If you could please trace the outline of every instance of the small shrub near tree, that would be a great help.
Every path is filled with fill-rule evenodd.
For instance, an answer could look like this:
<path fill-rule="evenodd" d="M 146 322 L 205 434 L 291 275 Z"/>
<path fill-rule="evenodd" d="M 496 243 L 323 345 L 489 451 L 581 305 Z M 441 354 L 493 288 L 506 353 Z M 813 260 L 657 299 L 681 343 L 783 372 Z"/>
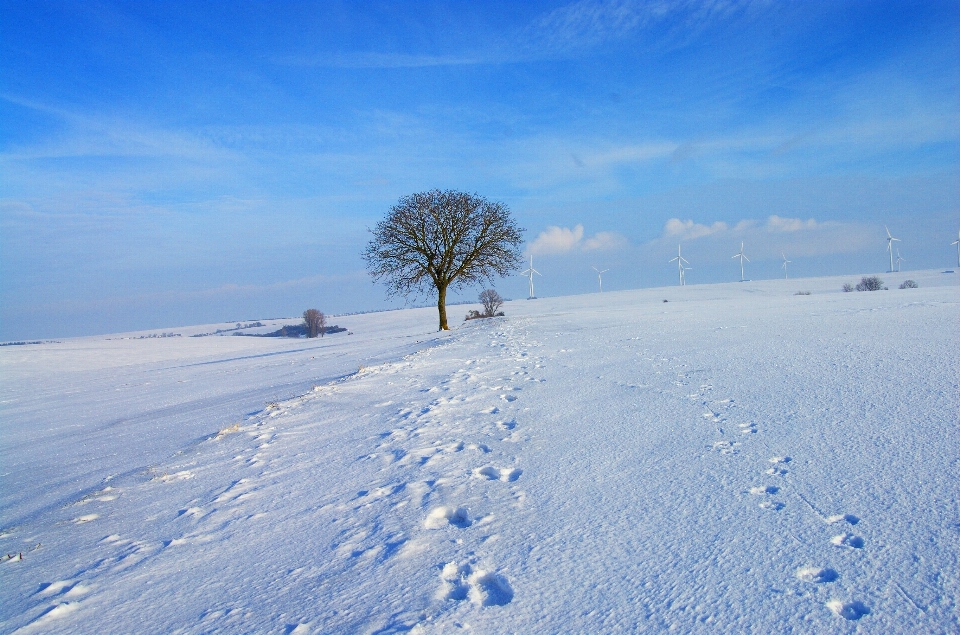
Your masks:
<path fill-rule="evenodd" d="M 914 280 L 908 279 L 903 282 L 899 287 L 899 289 L 918 288 L 918 284 Z"/>
<path fill-rule="evenodd" d="M 478 311 L 474 310 L 469 311 L 465 318 L 467 320 L 495 317 L 505 315 L 502 311 L 498 312 L 504 301 L 502 297 L 493 289 L 488 289 L 481 292 L 479 296 L 479 300 L 483 305 L 484 309 L 482 313 Z"/>
<path fill-rule="evenodd" d="M 849 283 L 845 283 L 842 288 L 843 292 L 852 292 L 855 290 L 853 285 Z"/>
<path fill-rule="evenodd" d="M 856 291 L 875 291 L 884 289 L 883 282 L 879 277 L 875 276 L 869 277 L 862 277 L 860 282 L 856 286 Z"/>
<path fill-rule="evenodd" d="M 303 315 L 305 328 L 308 338 L 315 338 L 319 335 L 322 337 L 324 333 L 326 324 L 326 316 L 321 312 L 315 309 L 307 309 Z"/>
<path fill-rule="evenodd" d="M 495 289 L 488 289 L 480 292 L 479 299 L 484 307 L 484 316 L 491 317 L 497 315 L 497 312 L 503 304 L 504 300 Z"/>

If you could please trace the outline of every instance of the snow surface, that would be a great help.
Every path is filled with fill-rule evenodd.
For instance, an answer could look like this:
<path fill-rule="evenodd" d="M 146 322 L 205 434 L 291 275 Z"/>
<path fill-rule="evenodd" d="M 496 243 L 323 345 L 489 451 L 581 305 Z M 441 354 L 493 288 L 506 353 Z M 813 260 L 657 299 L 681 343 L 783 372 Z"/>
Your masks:
<path fill-rule="evenodd" d="M 883 275 L 891 291 L 839 293 L 850 277 L 691 286 L 510 302 L 504 318 L 466 322 L 449 333 L 435 334 L 435 310 L 421 309 L 336 318 L 351 331 L 316 340 L 185 336 L 233 324 L 174 329 L 184 337 L 155 339 L 78 338 L 52 344 L 0 347 L 1 564 L 0 632 L 9 633 L 310 633 L 805 632 L 960 633 L 960 445 L 959 276 L 932 271 Z M 920 289 L 895 289 L 908 276 Z"/>

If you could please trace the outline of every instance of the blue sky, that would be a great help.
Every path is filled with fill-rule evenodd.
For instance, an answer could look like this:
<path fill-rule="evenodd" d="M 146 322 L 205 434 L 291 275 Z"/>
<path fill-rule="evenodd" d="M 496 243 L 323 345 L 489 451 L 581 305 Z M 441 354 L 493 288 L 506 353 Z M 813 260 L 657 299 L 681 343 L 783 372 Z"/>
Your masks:
<path fill-rule="evenodd" d="M 609 268 L 603 287 L 610 290 L 675 284 L 672 258 L 679 242 L 693 265 L 689 283 L 737 280 L 740 268 L 730 258 L 744 241 L 752 279 L 779 277 L 783 251 L 795 276 L 883 272 L 887 265 L 884 224 L 899 238 L 905 269 L 953 267 L 960 220 L 960 3 L 661 1 L 336 3 L 252 2 L 9 2 L 0 1 L 0 339 L 41 338 L 294 315 L 312 306 L 333 314 L 402 305 L 369 280 L 359 256 L 373 226 L 402 195 L 433 188 L 465 190 L 504 202 L 527 231 L 527 252 L 535 255 L 540 296 L 594 291 L 597 279 L 590 267 Z M 496 282 L 504 297 L 525 297 L 526 283 L 520 276 Z"/>

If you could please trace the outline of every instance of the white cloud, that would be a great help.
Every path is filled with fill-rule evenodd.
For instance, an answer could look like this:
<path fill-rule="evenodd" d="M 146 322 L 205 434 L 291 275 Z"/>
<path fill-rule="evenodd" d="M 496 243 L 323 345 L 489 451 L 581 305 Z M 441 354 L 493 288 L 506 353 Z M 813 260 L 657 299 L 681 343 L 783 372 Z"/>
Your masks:
<path fill-rule="evenodd" d="M 698 238 L 725 231 L 729 228 L 723 221 L 718 221 L 709 226 L 695 223 L 691 220 L 682 221 L 677 218 L 671 218 L 666 223 L 664 227 L 664 236 L 689 240 Z"/>
<path fill-rule="evenodd" d="M 581 223 L 572 228 L 550 226 L 538 235 L 536 239 L 529 245 L 528 251 L 532 254 L 539 255 L 568 253 L 575 250 L 610 250 L 619 248 L 627 244 L 626 238 L 617 232 L 599 232 L 584 240 L 584 229 Z"/>
<path fill-rule="evenodd" d="M 625 237 L 615 232 L 599 232 L 583 242 L 583 250 L 612 250 L 620 248 L 626 245 L 627 241 Z"/>
<path fill-rule="evenodd" d="M 771 215 L 768 219 L 766 225 L 766 229 L 771 232 L 794 232 L 802 230 L 814 230 L 820 228 L 822 224 L 819 224 L 812 218 L 805 221 L 797 218 L 785 218 L 775 215 Z"/>
<path fill-rule="evenodd" d="M 577 246 L 583 237 L 583 226 L 578 224 L 574 229 L 551 226 L 539 234 L 537 238 L 530 244 L 529 251 L 535 255 L 564 253 L 569 252 Z"/>

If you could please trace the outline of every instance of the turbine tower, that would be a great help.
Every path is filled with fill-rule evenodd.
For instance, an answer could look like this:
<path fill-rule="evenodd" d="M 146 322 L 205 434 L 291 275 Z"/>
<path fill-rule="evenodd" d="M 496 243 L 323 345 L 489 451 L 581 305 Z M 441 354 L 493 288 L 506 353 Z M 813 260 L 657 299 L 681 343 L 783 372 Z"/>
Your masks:
<path fill-rule="evenodd" d="M 531 254 L 530 259 L 530 266 L 527 270 L 523 271 L 520 275 L 529 275 L 529 284 L 528 299 L 534 299 L 536 298 L 534 290 L 534 274 L 543 276 L 541 273 L 534 269 L 533 264 L 533 257 Z"/>
<path fill-rule="evenodd" d="M 958 231 L 958 240 L 951 243 L 951 245 L 957 245 L 958 257 L 958 268 L 960 268 L 960 231 Z"/>
<path fill-rule="evenodd" d="M 897 249 L 897 253 L 896 264 L 897 267 L 896 271 L 900 273 L 901 268 L 901 264 L 900 263 L 905 260 L 900 256 L 899 249 Z"/>
<path fill-rule="evenodd" d="M 788 277 L 787 264 L 793 262 L 788 260 L 787 260 L 783 252 L 782 253 L 783 263 L 783 267 L 785 274 L 785 279 L 789 278 Z"/>
<path fill-rule="evenodd" d="M 895 241 L 899 242 L 900 239 L 895 238 L 890 234 L 889 229 L 885 226 L 888 236 L 888 250 L 890 258 L 890 267 L 889 272 L 894 272 L 893 243 Z"/>
<path fill-rule="evenodd" d="M 602 273 L 609 271 L 609 269 L 602 270 L 602 271 L 597 269 L 596 267 L 592 267 L 598 274 L 599 287 L 601 294 L 602 292 Z"/>
<path fill-rule="evenodd" d="M 683 263 L 689 264 L 689 261 L 688 261 L 682 257 L 681 252 L 680 244 L 678 244 L 678 256 L 669 260 L 669 262 L 678 261 L 679 278 L 679 282 L 680 286 L 685 286 L 685 266 L 684 268 Z"/>
<path fill-rule="evenodd" d="M 740 259 L 741 272 L 741 276 L 740 280 L 741 282 L 745 281 L 744 278 L 744 272 L 743 261 L 745 260 L 749 262 L 749 259 L 744 255 L 743 251 L 743 241 L 741 244 L 741 248 L 739 253 L 731 257 Z"/>

